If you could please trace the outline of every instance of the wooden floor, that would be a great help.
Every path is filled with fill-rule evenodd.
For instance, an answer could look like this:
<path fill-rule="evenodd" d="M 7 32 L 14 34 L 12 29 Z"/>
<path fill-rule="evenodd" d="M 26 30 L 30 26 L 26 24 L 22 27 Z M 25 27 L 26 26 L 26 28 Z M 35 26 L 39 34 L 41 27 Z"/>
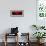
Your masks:
<path fill-rule="evenodd" d="M 34 42 L 30 43 L 30 46 L 37 46 L 37 43 L 32 43 Z M 9 45 L 6 46 L 15 46 L 15 43 L 11 43 L 13 42 L 7 44 Z M 4 45 L 3 41 L 2 44 L 0 41 L 0 46 L 4 46 Z M 40 46 L 46 46 L 46 43 L 43 43 L 45 44 Z M 22 45 L 21 44 L 21 46 L 22 46 Z M 25 46 L 25 45 L 24 44 L 24 46 Z"/>

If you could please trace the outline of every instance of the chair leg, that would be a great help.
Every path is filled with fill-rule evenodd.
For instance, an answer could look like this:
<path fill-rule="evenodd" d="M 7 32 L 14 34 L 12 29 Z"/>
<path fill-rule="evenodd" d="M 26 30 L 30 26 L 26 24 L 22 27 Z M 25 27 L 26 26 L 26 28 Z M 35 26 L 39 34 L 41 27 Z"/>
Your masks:
<path fill-rule="evenodd" d="M 7 42 L 5 40 L 5 46 L 7 46 Z"/>
<path fill-rule="evenodd" d="M 19 46 L 18 43 L 18 33 L 17 35 L 16 41 L 17 39 L 17 41 L 15 46 Z"/>
<path fill-rule="evenodd" d="M 5 40 L 4 43 L 5 41 L 5 46 L 7 46 L 7 34 L 5 34 Z"/>
<path fill-rule="evenodd" d="M 18 46 L 18 33 L 17 35 L 17 46 Z"/>

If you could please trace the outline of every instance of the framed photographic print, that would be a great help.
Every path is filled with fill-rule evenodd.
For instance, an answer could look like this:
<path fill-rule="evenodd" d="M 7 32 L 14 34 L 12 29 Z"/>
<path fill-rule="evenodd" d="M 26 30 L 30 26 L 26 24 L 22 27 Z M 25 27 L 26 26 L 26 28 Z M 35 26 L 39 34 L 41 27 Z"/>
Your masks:
<path fill-rule="evenodd" d="M 23 17 L 24 15 L 24 10 L 10 10 L 10 16 L 17 17 Z"/>

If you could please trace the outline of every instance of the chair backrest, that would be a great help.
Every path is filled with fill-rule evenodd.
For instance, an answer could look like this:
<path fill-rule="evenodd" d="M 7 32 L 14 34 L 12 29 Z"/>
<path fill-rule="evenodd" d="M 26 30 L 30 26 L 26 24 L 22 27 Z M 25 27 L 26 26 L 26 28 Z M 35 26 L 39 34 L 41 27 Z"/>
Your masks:
<path fill-rule="evenodd" d="M 11 28 L 11 34 L 19 33 L 18 32 L 18 27 L 14 28 Z"/>

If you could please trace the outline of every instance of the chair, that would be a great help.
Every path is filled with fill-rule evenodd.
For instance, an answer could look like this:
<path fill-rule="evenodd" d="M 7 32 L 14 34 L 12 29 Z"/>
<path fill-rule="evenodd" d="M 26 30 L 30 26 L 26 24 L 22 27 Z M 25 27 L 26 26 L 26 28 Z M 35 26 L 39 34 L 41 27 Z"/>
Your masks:
<path fill-rule="evenodd" d="M 21 33 L 22 40 L 26 38 L 26 41 L 21 42 L 20 41 L 19 46 L 30 46 L 29 37 L 29 33 Z"/>
<path fill-rule="evenodd" d="M 11 28 L 11 33 L 5 33 L 5 46 L 7 46 L 8 42 L 7 43 L 7 38 L 14 37 L 12 36 L 17 36 L 15 40 L 17 40 L 16 45 L 17 46 L 18 46 L 18 27 L 14 28 Z"/>

